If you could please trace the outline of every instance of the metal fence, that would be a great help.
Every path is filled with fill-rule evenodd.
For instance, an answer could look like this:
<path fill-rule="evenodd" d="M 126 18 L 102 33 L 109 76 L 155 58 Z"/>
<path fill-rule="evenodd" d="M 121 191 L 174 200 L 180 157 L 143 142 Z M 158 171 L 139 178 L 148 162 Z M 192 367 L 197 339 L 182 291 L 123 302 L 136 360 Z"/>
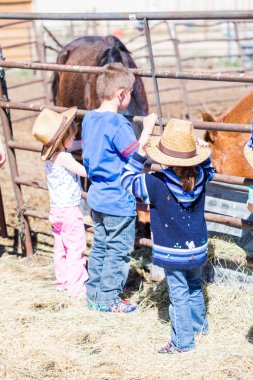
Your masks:
<path fill-rule="evenodd" d="M 253 12 L 190 12 L 184 13 L 176 12 L 172 13 L 151 13 L 125 14 L 121 13 L 95 14 L 6 14 L 0 14 L 0 19 L 37 20 L 88 20 L 92 21 L 101 20 L 105 21 L 112 20 L 143 20 L 144 30 L 150 65 L 150 69 L 133 69 L 133 74 L 152 79 L 155 96 L 158 117 L 161 131 L 168 120 L 162 118 L 161 105 L 157 81 L 158 78 L 173 78 L 181 81 L 185 79 L 192 80 L 247 83 L 253 83 L 253 75 L 246 73 L 216 72 L 183 71 L 179 63 L 176 70 L 156 70 L 153 47 L 150 35 L 149 20 L 160 20 L 164 21 L 173 20 L 249 20 L 253 19 Z M 23 249 L 29 257 L 33 254 L 33 250 L 28 217 L 47 218 L 49 214 L 40 211 L 28 209 L 23 198 L 22 186 L 30 186 L 37 188 L 46 189 L 45 183 L 36 179 L 20 177 L 15 153 L 16 149 L 40 152 L 41 146 L 37 144 L 21 143 L 14 138 L 9 110 L 15 109 L 38 112 L 47 107 L 60 112 L 66 108 L 50 106 L 48 94 L 43 105 L 26 104 L 21 102 L 8 101 L 4 76 L 2 76 L 0 92 L 0 111 L 11 172 L 12 181 L 17 203 L 20 228 L 20 235 Z M 0 63 L 2 70 L 9 68 L 20 68 L 28 70 L 38 70 L 42 72 L 53 71 L 88 73 L 100 73 L 103 69 L 96 67 L 63 65 L 41 62 L 9 62 L 1 58 Z M 194 128 L 204 130 L 217 130 L 247 133 L 251 132 L 251 125 L 238 124 L 207 123 L 193 120 Z M 206 220 L 242 228 L 253 229 L 253 223 L 244 219 L 209 213 L 206 213 Z M 234 177 L 221 175 L 216 175 L 213 186 L 218 186 L 220 182 L 235 186 L 246 186 L 253 184 L 253 180 L 249 178 Z M 136 241 L 137 245 L 151 246 L 151 240 L 141 238 Z M 133 121 L 141 123 L 143 118 L 137 115 L 133 117 Z M 85 115 L 86 110 L 78 110 L 78 117 Z M 142 205 L 138 205 L 139 209 L 149 211 Z M 87 230 L 92 231 L 92 226 L 86 226 Z M 49 84 L 43 80 L 44 86 Z M 152 169 L 157 169 L 154 165 Z"/>

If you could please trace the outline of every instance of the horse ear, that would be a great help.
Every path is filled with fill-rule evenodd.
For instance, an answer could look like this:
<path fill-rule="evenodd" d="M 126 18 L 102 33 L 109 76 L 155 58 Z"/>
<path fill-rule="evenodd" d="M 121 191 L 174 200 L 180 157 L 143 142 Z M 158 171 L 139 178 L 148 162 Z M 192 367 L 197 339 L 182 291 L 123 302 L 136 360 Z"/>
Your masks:
<path fill-rule="evenodd" d="M 217 131 L 206 131 L 204 135 L 204 140 L 207 142 L 213 143 L 215 142 L 215 138 L 217 133 Z"/>
<path fill-rule="evenodd" d="M 202 120 L 204 121 L 211 122 L 215 122 L 215 120 L 213 116 L 209 113 L 205 112 L 201 112 L 202 116 Z"/>
<path fill-rule="evenodd" d="M 208 142 L 214 143 L 217 136 L 217 131 L 206 131 L 205 135 L 204 136 L 204 140 Z M 216 121 L 213 116 L 209 113 L 205 112 L 201 112 L 203 121 L 210 122 L 214 122 Z"/>

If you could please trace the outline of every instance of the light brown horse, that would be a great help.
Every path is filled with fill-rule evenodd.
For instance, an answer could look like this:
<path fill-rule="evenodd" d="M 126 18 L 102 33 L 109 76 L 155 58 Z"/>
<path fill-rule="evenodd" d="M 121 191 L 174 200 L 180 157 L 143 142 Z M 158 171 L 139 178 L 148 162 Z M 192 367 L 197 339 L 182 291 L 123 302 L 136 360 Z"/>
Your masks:
<path fill-rule="evenodd" d="M 212 156 L 212 161 L 215 168 L 218 173 L 236 176 L 253 177 L 253 170 L 244 158 L 243 151 L 244 144 L 250 139 L 250 134 L 246 133 L 234 132 L 212 131 L 207 131 L 205 135 L 205 140 L 209 142 L 213 151 Z M 247 94 L 226 112 L 218 118 L 216 120 L 210 113 L 202 113 L 203 121 L 207 121 L 229 123 L 251 124 L 253 117 L 252 111 L 253 105 L 253 90 Z"/>
<path fill-rule="evenodd" d="M 136 65 L 130 53 L 124 44 L 114 36 L 110 35 L 105 37 L 97 36 L 89 36 L 78 38 L 66 45 L 59 54 L 56 63 L 61 64 L 87 66 L 102 66 L 108 63 L 115 62 L 121 62 L 125 67 L 136 68 Z M 100 103 L 96 91 L 96 83 L 97 75 L 93 74 L 74 73 L 66 72 L 55 72 L 52 87 L 54 103 L 59 106 L 71 107 L 75 105 L 79 108 L 88 110 L 97 108 Z M 148 114 L 148 105 L 147 98 L 143 82 L 141 77 L 136 77 L 133 90 L 130 104 L 124 114 L 127 115 L 138 115 L 143 116 Z M 133 128 L 138 139 L 142 128 L 141 124 L 136 125 L 134 123 Z"/>

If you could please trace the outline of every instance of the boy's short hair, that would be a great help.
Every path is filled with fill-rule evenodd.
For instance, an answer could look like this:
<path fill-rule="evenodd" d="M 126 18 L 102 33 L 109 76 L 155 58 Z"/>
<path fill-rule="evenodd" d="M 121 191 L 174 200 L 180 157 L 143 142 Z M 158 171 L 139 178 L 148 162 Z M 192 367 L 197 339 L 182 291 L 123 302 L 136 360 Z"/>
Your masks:
<path fill-rule="evenodd" d="M 131 91 L 135 80 L 135 78 L 130 69 L 126 67 L 120 62 L 116 62 L 114 63 L 110 63 L 102 67 L 105 69 L 98 77 L 97 80 L 96 88 L 98 96 L 101 102 L 105 99 L 112 99 L 118 89 L 123 89 L 127 91 Z"/>

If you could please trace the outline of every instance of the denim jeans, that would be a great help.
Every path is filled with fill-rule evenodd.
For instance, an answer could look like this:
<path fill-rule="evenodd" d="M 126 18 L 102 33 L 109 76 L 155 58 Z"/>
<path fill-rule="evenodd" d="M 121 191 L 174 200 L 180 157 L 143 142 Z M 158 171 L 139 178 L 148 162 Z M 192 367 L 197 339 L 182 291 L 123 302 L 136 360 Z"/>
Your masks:
<path fill-rule="evenodd" d="M 135 238 L 135 223 L 136 217 L 114 216 L 102 213 L 92 210 L 92 217 L 94 225 L 94 237 L 92 249 L 89 256 L 88 269 L 89 279 L 86 285 L 86 292 L 88 301 L 100 305 L 105 305 L 109 306 L 119 302 L 120 300 L 119 294 L 123 292 L 123 289 L 127 280 L 130 266 L 130 260 Z"/>
<path fill-rule="evenodd" d="M 171 303 L 169 307 L 169 314 L 172 326 L 172 331 L 171 342 L 174 347 L 180 350 L 185 351 L 193 349 L 195 347 L 194 334 L 203 333 L 207 333 L 208 329 L 208 323 L 206 317 L 206 310 L 201 285 L 201 280 L 202 268 L 195 268 L 197 269 L 185 270 L 165 270 L 167 280 L 170 299 Z"/>

